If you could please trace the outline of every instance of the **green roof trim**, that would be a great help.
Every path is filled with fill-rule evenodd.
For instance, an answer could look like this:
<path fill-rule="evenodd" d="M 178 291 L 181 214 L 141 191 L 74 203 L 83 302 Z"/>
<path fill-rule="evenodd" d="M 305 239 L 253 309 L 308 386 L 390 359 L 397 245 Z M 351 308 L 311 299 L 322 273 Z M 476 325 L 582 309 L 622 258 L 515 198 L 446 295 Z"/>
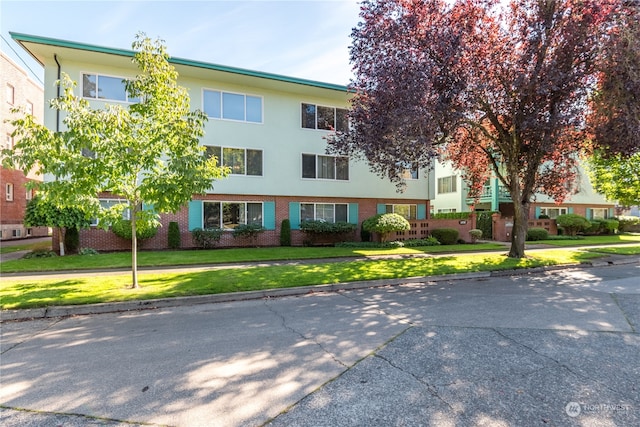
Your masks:
<path fill-rule="evenodd" d="M 203 62 L 175 57 L 170 57 L 168 62 L 178 65 L 182 65 L 211 70 L 279 81 L 345 92 L 349 90 L 348 86 L 305 79 L 286 76 L 272 73 L 262 72 L 246 69 Z M 13 32 L 9 32 L 12 38 L 17 42 L 21 44 L 22 42 L 39 44 L 51 46 L 57 46 L 72 49 L 129 57 L 134 57 L 135 51 L 124 49 L 106 47 L 58 39 Z"/>

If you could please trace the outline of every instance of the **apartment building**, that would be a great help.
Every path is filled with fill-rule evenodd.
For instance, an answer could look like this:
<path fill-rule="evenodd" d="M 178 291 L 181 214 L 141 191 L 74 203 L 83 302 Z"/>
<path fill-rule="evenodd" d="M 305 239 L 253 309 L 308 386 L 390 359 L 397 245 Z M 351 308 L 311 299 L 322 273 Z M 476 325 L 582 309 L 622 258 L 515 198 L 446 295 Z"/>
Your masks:
<path fill-rule="evenodd" d="M 229 231 L 239 224 L 256 223 L 268 229 L 259 238 L 258 245 L 278 245 L 282 219 L 290 219 L 293 244 L 302 244 L 303 237 L 299 231 L 300 221 L 311 219 L 333 222 L 344 221 L 360 225 L 363 220 L 379 212 L 397 211 L 410 219 L 425 219 L 434 190 L 433 174 L 425 171 L 407 172 L 407 185 L 404 193 L 398 193 L 395 185 L 371 173 L 367 164 L 347 158 L 327 155 L 325 136 L 333 129 L 344 129 L 348 124 L 346 118 L 349 94 L 345 86 L 172 57 L 170 61 L 179 73 L 178 84 L 188 89 L 192 108 L 204 111 L 209 118 L 201 144 L 232 171 L 230 177 L 215 182 L 207 194 L 195 195 L 178 214 L 161 216 L 163 226 L 157 236 L 144 243 L 144 248 L 166 248 L 168 221 L 178 222 L 182 235 L 182 247 L 192 246 L 190 230 L 201 227 L 219 227 Z M 88 100 L 96 109 L 108 103 L 129 103 L 122 81 L 136 76 L 137 70 L 131 60 L 135 52 L 12 32 L 12 38 L 42 64 L 45 72 L 45 101 L 56 97 L 55 82 L 62 71 L 78 83 L 77 94 Z M 112 250 L 129 248 L 129 242 L 94 227 L 81 233 L 81 246 Z M 46 110 L 43 123 L 50 129 L 64 129 L 54 110 Z M 241 245 L 228 232 L 223 237 L 220 246 Z M 113 202 L 115 195 L 101 201 L 106 205 Z"/>
<path fill-rule="evenodd" d="M 31 78 L 24 69 L 17 64 L 3 52 L 0 52 L 0 84 L 1 88 L 0 109 L 0 148 L 12 148 L 15 142 L 12 134 L 14 129 L 6 120 L 13 118 L 12 109 L 21 107 L 28 113 L 33 115 L 38 122 L 43 123 L 43 87 Z M 27 182 L 42 180 L 31 171 L 23 171 L 4 168 L 0 164 L 0 239 L 7 240 L 48 235 L 48 229 L 44 227 L 25 227 L 23 223 L 26 205 L 33 195 L 33 191 L 26 188 Z"/>
<path fill-rule="evenodd" d="M 591 184 L 586 172 L 581 169 L 576 194 L 568 196 L 566 200 L 559 204 L 549 197 L 542 194 L 536 194 L 530 206 L 529 218 L 536 219 L 542 215 L 546 215 L 553 219 L 562 214 L 573 213 L 581 215 L 589 219 L 606 219 L 615 216 L 614 203 L 607 201 L 604 196 L 596 192 Z M 451 164 L 444 162 L 438 162 L 435 167 L 436 194 L 431 201 L 431 213 L 454 212 L 469 212 L 474 204 L 474 200 L 468 197 L 468 188 L 465 183 L 460 172 L 454 169 Z M 474 206 L 476 211 L 500 211 L 503 216 L 513 216 L 513 206 L 509 192 L 496 178 L 492 176 L 486 184 L 478 201 Z"/>

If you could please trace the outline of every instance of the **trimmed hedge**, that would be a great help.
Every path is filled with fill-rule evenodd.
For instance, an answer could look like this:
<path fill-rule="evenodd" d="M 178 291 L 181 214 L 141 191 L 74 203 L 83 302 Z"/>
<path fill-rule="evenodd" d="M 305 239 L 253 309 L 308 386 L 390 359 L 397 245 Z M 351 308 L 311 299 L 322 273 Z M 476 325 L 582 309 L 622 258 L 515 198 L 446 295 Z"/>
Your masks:
<path fill-rule="evenodd" d="M 283 246 L 291 246 L 291 224 L 289 219 L 283 219 L 281 223 L 280 238 L 280 245 Z"/>
<path fill-rule="evenodd" d="M 526 239 L 528 241 L 535 241 L 544 240 L 548 239 L 549 235 L 549 233 L 546 229 L 533 227 L 528 229 Z"/>
<path fill-rule="evenodd" d="M 443 245 L 452 245 L 458 243 L 459 233 L 458 229 L 448 228 L 441 228 L 439 229 L 435 229 L 431 231 L 431 235 L 439 242 Z"/>
<path fill-rule="evenodd" d="M 386 238 L 390 233 L 395 232 L 406 231 L 410 229 L 410 223 L 401 215 L 394 213 L 386 213 L 384 214 L 377 214 L 365 220 L 362 226 L 365 230 L 371 233 L 376 233 L 380 235 L 380 239 L 382 242 L 386 241 Z"/>
<path fill-rule="evenodd" d="M 460 220 L 468 219 L 470 218 L 471 212 L 449 212 L 447 213 L 436 213 L 431 215 L 431 219 L 462 219 Z"/>
<path fill-rule="evenodd" d="M 130 240 L 132 237 L 131 220 L 122 219 L 113 223 L 111 227 L 112 232 L 118 236 Z M 157 234 L 158 230 L 158 226 L 154 226 L 142 225 L 145 224 L 141 221 L 138 221 L 136 231 L 136 236 L 138 240 L 148 239 L 153 237 Z"/>
<path fill-rule="evenodd" d="M 171 249 L 179 249 L 181 245 L 181 239 L 179 225 L 177 222 L 173 221 L 169 223 L 168 230 L 168 247 Z"/>
<path fill-rule="evenodd" d="M 219 228 L 208 228 L 204 229 L 200 228 L 196 228 L 191 231 L 193 241 L 195 245 L 205 249 L 211 248 L 215 246 L 220 240 L 223 233 L 223 230 Z"/>
<path fill-rule="evenodd" d="M 591 222 L 584 217 L 576 214 L 565 214 L 557 216 L 556 220 L 557 225 L 562 228 L 563 234 L 567 234 L 571 236 L 575 236 L 579 232 L 587 230 L 591 227 Z"/>

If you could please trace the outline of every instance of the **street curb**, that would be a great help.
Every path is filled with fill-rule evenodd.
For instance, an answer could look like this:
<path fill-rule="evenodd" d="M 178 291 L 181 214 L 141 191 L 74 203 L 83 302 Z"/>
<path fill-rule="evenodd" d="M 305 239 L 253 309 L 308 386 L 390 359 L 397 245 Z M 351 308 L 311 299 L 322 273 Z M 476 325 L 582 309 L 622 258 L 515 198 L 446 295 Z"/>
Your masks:
<path fill-rule="evenodd" d="M 579 264 L 527 268 L 486 272 L 458 273 L 434 276 L 423 276 L 393 279 L 383 279 L 368 281 L 364 281 L 274 289 L 193 296 L 93 304 L 64 306 L 54 306 L 31 309 L 5 310 L 0 311 L 0 322 L 65 317 L 81 315 L 101 314 L 165 308 L 204 304 L 233 302 L 282 297 L 297 296 L 318 293 L 330 293 L 348 290 L 375 288 L 415 283 L 427 283 L 496 277 L 512 276 L 561 270 L 569 268 L 584 268 L 633 264 L 640 263 L 640 257 L 633 256 L 629 258 L 614 258 L 607 260 L 595 260 Z"/>

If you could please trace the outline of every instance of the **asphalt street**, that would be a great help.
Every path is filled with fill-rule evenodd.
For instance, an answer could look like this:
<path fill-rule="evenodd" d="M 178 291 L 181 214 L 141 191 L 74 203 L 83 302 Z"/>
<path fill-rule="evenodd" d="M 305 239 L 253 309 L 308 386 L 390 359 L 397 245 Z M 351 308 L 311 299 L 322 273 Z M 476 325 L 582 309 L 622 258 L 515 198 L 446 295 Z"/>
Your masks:
<path fill-rule="evenodd" d="M 157 309 L 1 323 L 0 426 L 263 426 L 636 426 L 640 424 L 640 269 L 639 263 L 459 280 L 445 280 L 224 303 L 187 305 Z"/>

